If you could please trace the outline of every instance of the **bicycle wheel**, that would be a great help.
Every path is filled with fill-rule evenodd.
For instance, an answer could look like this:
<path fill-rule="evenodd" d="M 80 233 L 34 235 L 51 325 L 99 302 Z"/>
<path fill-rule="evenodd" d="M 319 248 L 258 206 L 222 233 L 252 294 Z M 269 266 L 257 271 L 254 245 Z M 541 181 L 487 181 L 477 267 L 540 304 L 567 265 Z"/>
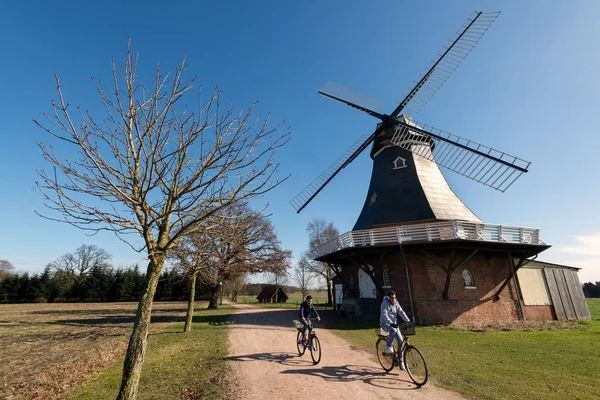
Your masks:
<path fill-rule="evenodd" d="M 321 348 L 319 339 L 315 336 L 314 335 L 311 339 L 310 348 L 311 353 L 311 357 L 315 365 L 319 363 L 321 358 Z"/>
<path fill-rule="evenodd" d="M 412 345 L 408 345 L 404 352 L 404 360 L 407 371 L 409 375 L 412 380 L 416 385 L 420 386 L 424 385 L 427 381 L 428 377 L 428 372 L 426 363 L 424 358 L 418 349 Z"/>
<path fill-rule="evenodd" d="M 297 342 L 296 340 L 297 345 L 297 349 L 300 356 L 302 356 L 305 352 L 306 348 L 301 342 L 302 336 L 302 332 L 300 331 L 298 331 L 297 338 Z"/>
<path fill-rule="evenodd" d="M 394 355 L 396 352 L 395 343 L 394 346 L 394 354 L 390 354 L 385 352 L 387 339 L 383 338 L 379 338 L 376 343 L 376 350 L 379 362 L 383 369 L 387 372 L 391 371 L 394 366 Z"/>

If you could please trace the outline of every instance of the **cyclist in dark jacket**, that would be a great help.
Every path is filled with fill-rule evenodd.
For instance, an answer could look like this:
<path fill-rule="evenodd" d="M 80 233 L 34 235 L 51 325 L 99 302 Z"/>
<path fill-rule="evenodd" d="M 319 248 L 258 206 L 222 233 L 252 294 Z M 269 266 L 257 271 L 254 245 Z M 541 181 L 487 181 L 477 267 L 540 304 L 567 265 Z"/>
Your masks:
<path fill-rule="evenodd" d="M 308 328 L 308 318 L 312 318 L 316 317 L 318 321 L 320 321 L 320 317 L 314 306 L 312 302 L 312 296 L 308 295 L 305 301 L 301 303 L 299 315 L 300 319 L 303 324 L 302 335 L 302 344 L 306 343 L 305 342 L 306 335 L 306 331 Z"/>

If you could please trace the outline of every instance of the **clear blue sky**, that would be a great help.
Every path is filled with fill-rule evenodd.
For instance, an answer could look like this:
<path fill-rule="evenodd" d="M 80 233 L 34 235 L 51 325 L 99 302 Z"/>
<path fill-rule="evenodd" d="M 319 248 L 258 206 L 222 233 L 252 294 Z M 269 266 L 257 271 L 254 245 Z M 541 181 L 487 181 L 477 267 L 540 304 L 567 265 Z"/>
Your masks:
<path fill-rule="evenodd" d="M 108 233 L 89 238 L 75 228 L 40 219 L 33 210 L 43 211 L 42 196 L 35 187 L 37 169 L 47 168 L 35 141 L 50 141 L 30 120 L 50 110 L 50 102 L 55 96 L 53 74 L 59 74 L 68 102 L 99 112 L 98 98 L 89 78 L 109 78 L 111 55 L 122 61 L 129 36 L 140 53 L 140 74 L 148 78 L 157 60 L 170 69 L 187 51 L 189 67 L 204 87 L 220 86 L 226 98 L 243 107 L 258 99 L 260 115 L 270 112 L 274 121 L 286 120 L 293 132 L 293 141 L 279 153 L 283 173 L 292 173 L 291 179 L 266 197 L 282 245 L 298 256 L 307 247 L 306 225 L 315 215 L 333 221 L 342 232 L 351 230 L 364 202 L 371 172 L 371 161 L 366 151 L 298 216 L 287 202 L 349 147 L 361 135 L 374 129 L 375 119 L 315 95 L 325 81 L 332 80 L 385 102 L 383 111 L 390 112 L 412 81 L 474 10 L 503 12 L 470 56 L 415 119 L 532 161 L 531 171 L 516 182 L 506 193 L 497 192 L 450 172 L 444 172 L 452 188 L 484 222 L 541 228 L 541 239 L 554 246 L 539 259 L 582 267 L 581 281 L 600 281 L 600 217 L 597 206 L 600 193 L 596 155 L 600 137 L 596 118 L 600 113 L 600 32 L 600 1 L 378 1 L 188 1 L 184 2 L 102 2 L 30 1 L 4 3 L 0 15 L 0 222 L 0 259 L 8 259 L 21 271 L 40 272 L 47 263 L 85 243 L 98 245 L 113 254 L 116 265 L 126 265 L 141 258 Z"/>

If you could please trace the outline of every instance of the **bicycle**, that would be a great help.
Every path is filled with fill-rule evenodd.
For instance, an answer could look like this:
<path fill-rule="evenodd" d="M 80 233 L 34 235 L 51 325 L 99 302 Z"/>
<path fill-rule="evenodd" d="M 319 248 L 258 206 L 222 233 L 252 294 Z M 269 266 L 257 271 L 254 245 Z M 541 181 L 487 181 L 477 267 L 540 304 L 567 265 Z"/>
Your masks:
<path fill-rule="evenodd" d="M 302 331 L 304 326 L 301 321 L 297 320 L 293 320 L 295 326 L 298 331 L 296 343 L 297 343 L 297 349 L 300 356 L 304 355 L 307 347 L 309 348 L 312 360 L 315 365 L 319 363 L 321 359 L 321 349 L 320 342 L 312 325 L 312 320 L 317 318 L 306 318 L 308 322 L 307 337 L 304 343 L 302 343 Z"/>
<path fill-rule="evenodd" d="M 387 353 L 385 350 L 388 337 L 387 333 L 383 335 L 380 330 L 376 344 L 376 350 L 379 362 L 386 372 L 390 372 L 396 365 L 400 367 L 400 360 L 404 359 L 404 366 L 411 380 L 418 386 L 422 386 L 427 382 L 428 376 L 428 369 L 424 357 L 417 348 L 409 343 L 409 335 L 415 335 L 415 324 L 411 322 L 405 323 L 399 325 L 403 338 L 399 351 L 397 351 L 396 340 L 393 344 L 394 353 Z"/>

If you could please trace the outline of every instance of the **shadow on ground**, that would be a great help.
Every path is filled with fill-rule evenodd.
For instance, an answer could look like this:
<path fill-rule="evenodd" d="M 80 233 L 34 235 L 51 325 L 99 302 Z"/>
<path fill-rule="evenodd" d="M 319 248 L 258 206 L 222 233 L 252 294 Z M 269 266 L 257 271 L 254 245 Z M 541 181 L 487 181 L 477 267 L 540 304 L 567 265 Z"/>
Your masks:
<path fill-rule="evenodd" d="M 97 325 L 95 326 L 122 324 L 133 324 L 135 320 L 135 316 L 110 316 L 112 317 L 80 319 L 69 319 L 45 322 L 47 324 L 52 324 L 76 326 Z M 152 323 L 166 323 L 184 321 L 186 316 L 158 316 L 154 315 L 150 318 Z"/>
<path fill-rule="evenodd" d="M 292 366 L 308 366 L 313 365 L 313 362 L 306 359 L 302 359 L 298 354 L 288 353 L 257 353 L 253 354 L 250 354 L 238 356 L 231 356 L 224 358 L 224 360 L 240 362 L 261 361 L 276 362 L 283 365 Z"/>
<path fill-rule="evenodd" d="M 299 319 L 298 310 L 280 309 L 273 309 L 257 311 L 257 308 L 239 308 L 236 313 L 232 314 L 227 321 L 223 321 L 222 317 L 209 315 L 194 315 L 193 322 L 206 323 L 213 325 L 231 324 L 236 325 L 249 325 L 268 326 L 284 328 L 293 328 L 293 319 Z M 373 330 L 374 334 L 378 333 L 379 325 L 377 321 L 366 321 L 355 319 L 351 319 L 340 316 L 336 311 L 330 310 L 325 311 L 318 311 L 322 321 L 314 321 L 314 326 L 316 329 L 321 328 L 345 330 L 345 329 L 360 330 Z"/>
<path fill-rule="evenodd" d="M 48 310 L 33 311 L 31 314 L 38 315 L 66 315 L 70 314 L 92 315 L 103 315 L 126 314 L 130 314 L 135 315 L 137 311 L 137 306 L 130 308 L 117 308 L 113 309 L 109 308 L 105 309 L 70 309 Z M 186 312 L 188 306 L 182 306 L 178 308 L 161 308 L 153 309 L 152 313 L 179 313 Z"/>
<path fill-rule="evenodd" d="M 341 366 L 328 366 L 300 369 L 290 369 L 280 372 L 283 374 L 294 374 L 316 376 L 328 381 L 347 382 L 360 381 L 375 386 L 389 389 L 406 390 L 414 390 L 419 388 L 406 377 L 392 373 L 387 373 L 378 369 L 363 366 L 351 365 L 345 365 Z"/>

